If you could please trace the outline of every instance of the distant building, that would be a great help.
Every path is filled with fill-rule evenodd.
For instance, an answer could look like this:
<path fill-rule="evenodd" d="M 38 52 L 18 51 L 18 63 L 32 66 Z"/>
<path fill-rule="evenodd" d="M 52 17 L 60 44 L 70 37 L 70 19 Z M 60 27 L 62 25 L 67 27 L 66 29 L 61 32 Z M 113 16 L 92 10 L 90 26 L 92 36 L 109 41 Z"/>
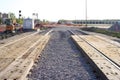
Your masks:
<path fill-rule="evenodd" d="M 8 14 L 7 13 L 3 13 L 2 16 L 3 20 L 4 19 L 8 18 Z"/>
<path fill-rule="evenodd" d="M 7 13 L 3 13 L 2 16 L 2 23 L 4 24 L 5 23 L 5 19 L 9 18 L 8 17 L 8 14 Z"/>
<path fill-rule="evenodd" d="M 72 22 L 75 24 L 87 24 L 85 23 L 90 24 L 114 24 L 119 21 L 120 21 L 120 19 L 117 20 L 116 18 L 116 20 L 112 19 L 110 20 L 86 20 L 88 21 L 84 20 L 73 20 Z"/>

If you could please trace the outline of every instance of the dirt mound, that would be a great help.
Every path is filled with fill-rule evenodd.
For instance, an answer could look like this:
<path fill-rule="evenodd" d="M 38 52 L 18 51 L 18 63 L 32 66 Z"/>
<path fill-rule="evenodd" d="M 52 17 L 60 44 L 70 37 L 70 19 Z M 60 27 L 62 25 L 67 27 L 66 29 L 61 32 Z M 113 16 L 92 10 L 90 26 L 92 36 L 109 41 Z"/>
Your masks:
<path fill-rule="evenodd" d="M 120 22 L 116 22 L 116 23 L 112 25 L 109 29 L 109 30 L 114 31 L 118 31 L 119 33 L 120 29 Z"/>

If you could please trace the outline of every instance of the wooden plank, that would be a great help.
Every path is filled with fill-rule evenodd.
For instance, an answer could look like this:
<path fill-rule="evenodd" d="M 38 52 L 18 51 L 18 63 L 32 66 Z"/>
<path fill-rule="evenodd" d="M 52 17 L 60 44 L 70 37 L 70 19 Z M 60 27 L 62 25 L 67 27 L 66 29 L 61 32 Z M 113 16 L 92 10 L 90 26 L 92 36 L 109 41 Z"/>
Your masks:
<path fill-rule="evenodd" d="M 4 70 L 4 69 L 10 64 L 15 60 L 12 58 L 0 58 L 0 72 Z"/>
<path fill-rule="evenodd" d="M 5 46 L 3 52 L 6 48 L 6 50 L 5 54 L 1 53 L 0 54 L 1 55 L 0 57 L 6 58 L 9 57 L 7 58 L 11 58 L 15 61 L 10 61 L 13 62 L 9 64 L 5 69 L 0 72 L 0 80 L 24 80 L 28 79 L 26 77 L 29 72 L 29 71 L 33 65 L 35 60 L 43 49 L 47 43 L 50 37 L 48 34 L 48 33 L 44 36 L 39 36 L 41 35 L 36 36 L 39 38 L 32 38 L 31 36 L 31 39 L 34 39 L 31 47 L 30 45 L 29 47 L 29 45 L 31 41 L 30 39 L 28 39 L 25 41 L 24 42 L 23 46 L 21 43 L 18 43 L 22 45 L 22 50 L 23 48 L 24 50 L 27 49 L 27 50 L 23 52 L 18 49 L 17 48 L 16 52 L 12 52 L 11 51 L 9 55 L 8 52 L 9 54 L 10 49 L 12 51 L 12 49 L 16 48 L 14 47 L 20 48 L 21 46 L 18 46 L 17 42 L 15 45 L 14 45 L 10 47 L 10 45 L 6 47 Z M 17 55 L 17 51 L 20 51 L 21 54 L 18 54 Z M 29 40 L 29 44 L 28 42 L 25 42 L 28 41 Z M 9 62 L 8 59 L 7 62 Z M 2 64 L 0 65 L 3 66 Z M 0 49 L 2 49 L 1 47 Z M 15 55 L 14 53 L 15 53 L 16 53 Z M 2 60 L 0 61 L 2 62 Z M 9 47 L 11 48 L 8 48 Z"/>
<path fill-rule="evenodd" d="M 77 42 L 77 43 L 79 46 L 80 47 L 85 51 L 85 54 L 86 52 L 88 56 L 92 59 L 99 59 L 99 60 L 104 58 L 100 55 L 95 53 L 98 53 L 98 51 L 97 51 L 93 48 L 91 48 L 88 44 L 87 46 L 86 42 Z M 84 46 L 83 47 L 83 45 L 84 45 Z"/>
<path fill-rule="evenodd" d="M 93 46 L 100 51 L 105 55 L 118 64 L 120 64 L 120 51 L 119 53 L 120 49 L 118 46 L 114 45 L 113 45 L 110 43 L 108 43 L 105 41 L 92 35 L 88 35 L 86 36 L 79 36 L 81 37 L 91 44 Z"/>
<path fill-rule="evenodd" d="M 33 65 L 35 60 L 43 49 L 47 43 L 50 37 L 51 36 L 46 35 L 46 37 L 41 38 L 41 40 L 33 46 L 32 46 L 30 50 L 28 50 L 28 52 L 24 55 L 18 58 L 14 61 L 6 68 L 1 72 L 0 73 L 0 80 L 5 80 L 3 79 L 11 80 L 15 80 L 13 79 L 18 80 L 26 80 L 27 78 L 26 77 L 29 72 L 29 71 Z"/>
<path fill-rule="evenodd" d="M 113 45 L 115 45 L 120 48 L 120 43 L 112 40 L 98 35 L 93 35 L 96 37 L 102 40 L 104 40 L 104 41 Z"/>
<path fill-rule="evenodd" d="M 102 72 L 103 70 L 103 72 L 109 79 L 110 80 L 120 80 L 120 71 L 118 71 L 116 67 L 112 65 L 110 64 L 112 63 L 110 63 L 105 60 L 93 60 L 95 63 L 96 64 L 98 65 L 99 69 L 101 69 Z"/>
<path fill-rule="evenodd" d="M 22 41 L 18 43 L 16 43 L 12 45 L 6 47 L 0 48 L 0 58 L 15 58 L 15 59 L 21 55 L 21 57 L 24 53 L 26 51 L 30 48 L 29 47 L 37 41 L 37 39 L 42 38 L 40 37 L 42 36 L 39 35 L 35 36 L 32 40 L 28 40 L 32 38 L 32 37 L 27 39 L 24 41 Z"/>
<path fill-rule="evenodd" d="M 1 72 L 0 73 L 0 80 L 9 79 L 9 76 L 16 71 L 14 71 L 15 67 L 18 67 L 20 64 L 20 62 L 21 64 L 23 60 L 21 59 L 17 59 L 19 60 L 16 60 L 12 63 L 6 68 Z"/>
<path fill-rule="evenodd" d="M 43 40 L 41 40 L 33 51 L 33 52 L 27 57 L 31 59 L 32 58 L 34 60 L 39 56 L 42 50 L 43 50 L 50 38 L 50 36 L 45 36 L 47 37 Z"/>
<path fill-rule="evenodd" d="M 24 60 L 22 64 L 20 66 L 15 69 L 14 68 L 15 73 L 11 73 L 13 74 L 9 77 L 9 79 L 13 79 L 14 80 L 15 79 L 22 80 L 26 79 L 26 77 L 32 67 L 34 63 L 32 59 L 28 59 Z"/>
<path fill-rule="evenodd" d="M 75 42 L 78 46 L 80 48 L 84 50 L 85 54 L 84 55 L 88 58 L 89 58 L 90 61 L 93 66 L 101 72 L 108 78 L 106 79 L 113 80 L 120 80 L 120 76 L 118 75 L 120 75 L 120 71 L 114 66 L 104 58 L 100 55 L 100 53 L 88 44 L 84 41 L 81 41 L 83 39 L 78 38 L 80 39 L 80 41 L 78 40 L 74 39 L 75 37 L 72 36 L 72 37 Z M 93 38 L 92 40 L 94 40 Z M 98 67 L 95 67 L 96 66 Z"/>
<path fill-rule="evenodd" d="M 12 80 L 16 80 L 14 79 L 19 80 L 24 80 L 25 77 L 26 79 L 26 77 L 29 72 L 29 71 L 33 65 L 33 60 L 31 59 L 27 60 L 29 59 L 19 59 L 15 61 L 10 65 L 8 66 L 10 67 L 8 67 L 3 71 L 0 73 L 0 80 L 4 80 L 5 79 L 10 80 L 8 79 Z"/>
<path fill-rule="evenodd" d="M 70 36 L 77 42 L 82 41 L 84 40 L 78 39 L 80 38 L 76 35 L 74 35 Z"/>
<path fill-rule="evenodd" d="M 21 38 L 8 43 L 3 45 L 4 46 L 0 46 L 0 48 L 3 48 L 4 47 L 12 44 L 23 39 L 30 37 L 39 33 L 40 32 L 36 32 L 34 33 Z"/>

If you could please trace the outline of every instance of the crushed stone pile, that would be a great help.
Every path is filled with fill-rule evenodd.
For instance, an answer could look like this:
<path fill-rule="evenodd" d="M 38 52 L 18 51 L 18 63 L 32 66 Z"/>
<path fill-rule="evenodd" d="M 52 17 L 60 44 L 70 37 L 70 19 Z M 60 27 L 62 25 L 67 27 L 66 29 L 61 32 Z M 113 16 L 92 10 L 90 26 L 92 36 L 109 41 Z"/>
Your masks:
<path fill-rule="evenodd" d="M 110 27 L 109 30 L 114 31 L 115 31 L 119 32 L 120 30 L 120 21 L 118 22 L 117 22 Z"/>

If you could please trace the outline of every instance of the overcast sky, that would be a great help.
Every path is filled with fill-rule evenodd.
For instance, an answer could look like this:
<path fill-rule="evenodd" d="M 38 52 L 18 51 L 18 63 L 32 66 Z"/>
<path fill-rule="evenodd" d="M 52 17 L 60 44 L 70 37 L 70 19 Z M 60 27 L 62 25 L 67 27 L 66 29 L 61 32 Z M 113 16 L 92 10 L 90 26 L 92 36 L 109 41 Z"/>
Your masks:
<path fill-rule="evenodd" d="M 19 10 L 23 11 L 22 12 L 22 14 L 25 18 L 29 17 L 32 17 L 32 13 L 38 13 L 39 18 L 41 19 L 45 19 L 53 21 L 56 21 L 60 19 L 66 19 L 70 20 L 77 19 L 85 19 L 85 0 L 0 0 L 0 12 L 4 13 L 4 12 L 6 13 L 11 12 L 15 13 L 16 17 L 18 17 Z M 88 13 L 87 16 L 88 14 L 88 19 L 120 19 L 120 0 L 87 0 Z"/>

